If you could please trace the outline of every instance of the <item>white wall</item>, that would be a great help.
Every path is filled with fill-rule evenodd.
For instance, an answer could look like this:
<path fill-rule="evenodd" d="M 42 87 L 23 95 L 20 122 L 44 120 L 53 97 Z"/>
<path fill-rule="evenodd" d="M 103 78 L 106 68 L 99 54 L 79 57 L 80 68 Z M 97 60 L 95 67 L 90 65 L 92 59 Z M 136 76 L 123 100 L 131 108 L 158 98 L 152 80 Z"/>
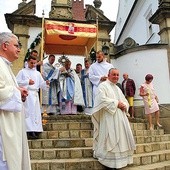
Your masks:
<path fill-rule="evenodd" d="M 117 16 L 115 30 L 115 35 L 114 40 L 117 40 L 118 37 L 128 16 L 133 4 L 135 0 L 119 0 L 119 2 Z"/>
<path fill-rule="evenodd" d="M 82 64 L 82 68 L 84 68 L 84 57 L 82 56 L 67 56 L 66 54 L 66 56 L 71 62 L 71 68 L 75 69 L 76 68 L 76 64 L 78 63 Z M 55 63 L 54 64 L 58 63 L 58 59 L 63 55 L 55 55 Z M 48 56 L 43 62 L 46 63 L 44 62 L 48 62 Z M 49 56 L 49 54 L 46 55 Z M 61 65 L 60 66 L 61 68 Z"/>
<path fill-rule="evenodd" d="M 30 38 L 28 40 L 28 48 L 29 48 L 33 41 L 34 41 L 38 34 L 42 32 L 42 29 L 38 27 L 29 27 L 29 34 Z"/>
<path fill-rule="evenodd" d="M 158 8 L 158 0 L 139 0 L 131 16 L 119 41 L 117 45 L 118 45 L 122 44 L 124 40 L 128 37 L 130 37 L 134 39 L 135 41 L 141 45 L 148 43 L 158 43 L 160 40 L 160 38 L 158 34 L 159 30 L 159 26 L 155 24 L 152 24 L 153 33 L 154 33 L 152 37 L 149 42 L 147 42 L 150 37 L 149 33 L 148 35 L 149 25 L 148 26 L 149 21 L 148 20 L 150 17 L 147 19 L 148 14 L 150 13 L 153 15 Z M 117 17 L 117 23 L 115 29 L 115 37 L 114 42 L 116 42 L 120 33 L 127 18 L 128 17 L 127 16 L 123 14 L 127 11 L 123 11 L 119 13 Z M 121 17 L 124 22 L 124 23 L 120 25 L 119 22 L 119 21 Z M 132 6 L 132 1 L 133 0 L 129 1 L 129 6 L 133 7 Z M 122 7 L 125 4 L 121 4 Z M 129 13 L 129 11 L 126 12 Z M 126 17 L 126 18 L 122 18 L 124 17 Z M 119 1 L 122 2 L 124 1 Z"/>
<path fill-rule="evenodd" d="M 125 72 L 129 74 L 129 78 L 132 78 L 135 82 L 137 89 L 135 96 L 135 99 L 141 99 L 141 97 L 137 94 L 140 94 L 138 90 L 140 86 L 145 80 L 145 75 L 151 73 L 154 77 L 153 83 L 160 102 L 160 104 L 166 104 L 170 103 L 170 87 L 169 72 L 168 67 L 167 50 L 165 49 L 150 49 L 152 50 L 147 50 L 134 52 L 129 54 L 127 54 L 117 59 L 113 60 L 112 61 L 113 65 L 120 70 L 120 81 L 118 82 L 122 82 L 123 80 L 122 76 Z"/>

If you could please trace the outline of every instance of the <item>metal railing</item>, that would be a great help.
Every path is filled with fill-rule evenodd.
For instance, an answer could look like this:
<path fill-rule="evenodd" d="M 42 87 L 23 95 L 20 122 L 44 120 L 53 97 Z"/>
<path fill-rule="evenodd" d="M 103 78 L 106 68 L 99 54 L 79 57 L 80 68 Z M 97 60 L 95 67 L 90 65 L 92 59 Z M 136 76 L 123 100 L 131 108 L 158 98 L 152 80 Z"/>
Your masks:
<path fill-rule="evenodd" d="M 167 107 L 161 104 L 159 104 L 159 106 L 169 111 L 170 111 L 170 108 Z"/>

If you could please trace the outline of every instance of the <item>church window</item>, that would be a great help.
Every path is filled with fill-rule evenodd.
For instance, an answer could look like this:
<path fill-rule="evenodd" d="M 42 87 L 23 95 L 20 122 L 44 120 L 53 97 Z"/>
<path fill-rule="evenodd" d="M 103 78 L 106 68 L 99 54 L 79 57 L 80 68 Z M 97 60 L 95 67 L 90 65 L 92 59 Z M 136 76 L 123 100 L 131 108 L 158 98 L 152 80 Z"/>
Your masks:
<path fill-rule="evenodd" d="M 146 25 L 147 37 L 148 40 L 152 37 L 154 33 L 153 29 L 153 25 L 152 24 L 149 20 L 152 15 L 152 11 L 151 4 L 146 11 L 144 15 L 146 21 Z"/>

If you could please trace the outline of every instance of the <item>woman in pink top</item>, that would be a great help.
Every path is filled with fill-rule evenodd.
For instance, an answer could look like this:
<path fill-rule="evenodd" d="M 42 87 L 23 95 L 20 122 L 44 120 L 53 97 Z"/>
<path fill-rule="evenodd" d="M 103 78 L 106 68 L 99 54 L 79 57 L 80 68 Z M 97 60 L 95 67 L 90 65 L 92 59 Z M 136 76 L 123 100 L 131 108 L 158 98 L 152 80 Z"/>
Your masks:
<path fill-rule="evenodd" d="M 145 77 L 146 82 L 142 84 L 140 88 L 140 95 L 143 99 L 145 109 L 145 113 L 147 116 L 149 124 L 149 129 L 151 130 L 155 129 L 153 128 L 152 119 L 152 113 L 156 113 L 155 114 L 156 125 L 159 127 L 163 127 L 162 126 L 159 122 L 159 115 L 160 115 L 158 103 L 158 98 L 156 94 L 155 95 L 155 91 L 152 83 L 151 83 L 153 79 L 153 76 L 151 74 L 147 74 Z"/>

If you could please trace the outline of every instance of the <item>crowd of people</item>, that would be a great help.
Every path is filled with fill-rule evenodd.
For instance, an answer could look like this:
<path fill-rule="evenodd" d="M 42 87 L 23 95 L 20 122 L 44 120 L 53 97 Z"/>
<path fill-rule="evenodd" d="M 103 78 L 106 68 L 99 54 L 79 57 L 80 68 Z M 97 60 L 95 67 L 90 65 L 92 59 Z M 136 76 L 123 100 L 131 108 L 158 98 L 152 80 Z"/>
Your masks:
<path fill-rule="evenodd" d="M 49 114 L 77 114 L 77 112 L 81 112 L 92 115 L 92 121 L 94 125 L 94 144 L 93 142 L 94 157 L 108 169 L 112 169 L 121 168 L 133 162 L 133 153 L 135 149 L 135 144 L 128 118 L 128 113 L 133 118 L 135 117 L 134 104 L 134 99 L 136 88 L 134 80 L 129 78 L 127 73 L 122 74 L 124 79 L 122 83 L 118 83 L 119 77 L 119 70 L 107 61 L 103 52 L 99 50 L 96 54 L 96 62 L 91 64 L 89 60 L 84 60 L 84 70 L 81 63 L 77 63 L 76 70 L 72 68 L 69 58 L 61 68 L 54 66 L 55 60 L 55 55 L 50 54 L 48 58 L 48 62 L 43 64 L 38 58 L 38 52 L 34 49 L 24 64 L 24 68 L 20 70 L 15 78 L 10 67 L 11 62 L 15 61 L 18 57 L 20 50 L 18 39 L 13 33 L 0 33 L 0 66 L 1 70 L 0 81 L 0 170 L 30 170 L 30 160 L 27 139 L 37 139 L 39 135 L 43 130 L 41 113 L 45 110 Z M 149 125 L 149 129 L 153 131 L 152 114 L 155 113 L 156 123 L 157 127 L 162 127 L 159 121 L 159 113 L 158 98 L 155 93 L 152 82 L 153 76 L 149 73 L 145 78 L 146 82 L 141 85 L 139 94 L 143 99 L 145 108 L 145 112 L 148 118 Z M 40 72 L 40 67 L 42 67 L 42 75 Z M 40 95 L 40 89 L 43 89 Z M 42 102 L 42 111 L 40 104 Z"/>

